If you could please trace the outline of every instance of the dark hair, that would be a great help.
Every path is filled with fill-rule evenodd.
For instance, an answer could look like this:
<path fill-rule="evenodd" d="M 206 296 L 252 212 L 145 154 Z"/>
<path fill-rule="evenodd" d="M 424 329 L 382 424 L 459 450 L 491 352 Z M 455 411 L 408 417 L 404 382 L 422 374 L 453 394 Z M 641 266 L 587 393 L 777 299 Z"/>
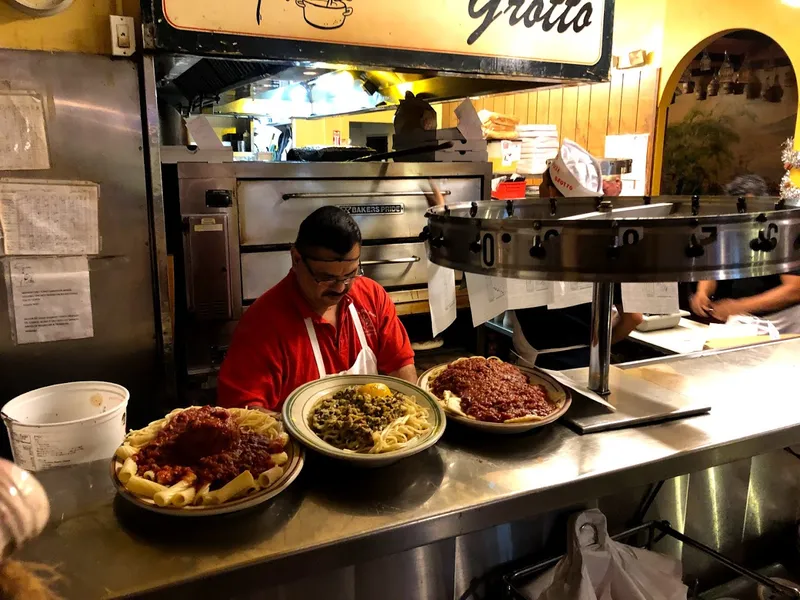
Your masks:
<path fill-rule="evenodd" d="M 355 245 L 361 243 L 361 233 L 357 224 L 348 212 L 335 206 L 325 206 L 314 211 L 301 223 L 294 247 L 304 256 L 310 248 L 325 248 L 340 256 L 344 256 L 353 249 Z"/>
<path fill-rule="evenodd" d="M 751 195 L 757 197 L 769 196 L 768 187 L 765 180 L 760 176 L 753 174 L 748 174 L 737 177 L 725 186 L 725 193 L 730 196 L 736 196 L 738 197 Z"/>

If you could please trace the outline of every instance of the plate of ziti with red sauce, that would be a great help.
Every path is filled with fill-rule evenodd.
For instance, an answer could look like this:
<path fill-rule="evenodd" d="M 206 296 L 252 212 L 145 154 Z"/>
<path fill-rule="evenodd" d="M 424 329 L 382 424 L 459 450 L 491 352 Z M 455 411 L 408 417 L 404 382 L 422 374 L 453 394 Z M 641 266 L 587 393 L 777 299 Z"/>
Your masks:
<path fill-rule="evenodd" d="M 112 477 L 120 494 L 126 499 L 147 510 L 179 516 L 205 516 L 229 513 L 250 508 L 271 499 L 290 485 L 298 475 L 304 463 L 303 450 L 285 431 L 279 414 L 246 409 L 233 409 L 205 406 L 177 409 L 146 427 L 129 432 L 111 460 Z"/>
<path fill-rule="evenodd" d="M 418 385 L 437 399 L 449 418 L 467 426 L 490 432 L 504 434 L 521 433 L 554 422 L 566 413 L 571 403 L 571 396 L 567 389 L 547 374 L 537 369 L 512 365 L 497 358 L 469 357 L 431 368 L 420 377 Z"/>

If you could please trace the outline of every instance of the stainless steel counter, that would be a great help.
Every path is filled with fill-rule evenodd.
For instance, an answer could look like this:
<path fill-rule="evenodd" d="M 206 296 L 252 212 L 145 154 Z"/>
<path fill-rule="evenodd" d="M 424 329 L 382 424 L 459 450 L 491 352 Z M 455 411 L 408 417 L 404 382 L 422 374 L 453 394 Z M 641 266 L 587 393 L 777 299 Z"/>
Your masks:
<path fill-rule="evenodd" d="M 266 507 L 244 515 L 210 520 L 166 519 L 135 511 L 115 497 L 104 462 L 40 474 L 53 502 L 53 523 L 43 535 L 20 553 L 23 559 L 59 565 L 70 584 L 62 590 L 66 597 L 84 600 L 120 597 L 207 578 L 201 585 L 187 587 L 196 593 L 212 589 L 215 575 L 236 570 L 236 586 L 254 587 L 371 559 L 535 515 L 628 488 L 752 456 L 800 442 L 800 406 L 796 389 L 800 377 L 800 339 L 690 358 L 674 357 L 629 367 L 628 372 L 683 394 L 708 396 L 713 407 L 709 415 L 646 427 L 580 436 L 559 424 L 525 436 L 489 437 L 451 426 L 440 444 L 424 454 L 383 470 L 357 471 L 312 455 L 296 484 Z"/>

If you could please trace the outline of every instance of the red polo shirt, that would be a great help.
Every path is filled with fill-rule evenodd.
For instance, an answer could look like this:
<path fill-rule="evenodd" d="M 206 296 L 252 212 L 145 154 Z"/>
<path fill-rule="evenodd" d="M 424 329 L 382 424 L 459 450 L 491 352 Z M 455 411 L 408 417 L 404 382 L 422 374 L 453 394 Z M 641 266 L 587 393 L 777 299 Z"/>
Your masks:
<path fill-rule="evenodd" d="M 327 374 L 336 374 L 352 367 L 361 349 L 354 323 L 348 305 L 354 304 L 360 317 L 368 344 L 377 357 L 379 372 L 387 374 L 414 363 L 414 355 L 406 330 L 397 316 L 394 305 L 384 288 L 374 281 L 365 277 L 357 278 L 350 291 L 339 304 L 338 330 L 311 309 L 301 292 L 294 273 L 290 272 L 282 281 L 262 295 L 245 313 L 235 331 L 218 379 L 218 401 L 221 406 L 238 407 L 258 405 L 278 410 L 289 394 L 299 386 L 320 378 L 304 319 L 311 318 L 314 324 Z"/>

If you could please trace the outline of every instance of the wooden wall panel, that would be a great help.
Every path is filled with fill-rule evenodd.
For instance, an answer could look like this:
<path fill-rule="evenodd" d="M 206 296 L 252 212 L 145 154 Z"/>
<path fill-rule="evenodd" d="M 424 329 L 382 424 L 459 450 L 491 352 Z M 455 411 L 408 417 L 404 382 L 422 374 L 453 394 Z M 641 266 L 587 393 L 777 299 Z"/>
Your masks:
<path fill-rule="evenodd" d="M 587 149 L 593 156 L 604 156 L 605 148 L 605 138 L 607 134 L 609 109 L 610 87 L 609 83 L 587 86 L 585 87 L 591 91 L 588 127 L 588 142 Z"/>
<path fill-rule="evenodd" d="M 531 124 L 536 123 L 536 118 L 538 103 L 538 92 L 528 92 L 528 115 L 526 123 Z"/>
<path fill-rule="evenodd" d="M 622 96 L 620 112 L 620 134 L 636 133 L 636 129 L 639 100 L 640 71 L 629 71 L 624 73 Z"/>
<path fill-rule="evenodd" d="M 531 95 L 527 93 L 515 94 L 514 116 L 518 119 L 521 124 L 525 124 L 527 123 L 529 104 L 529 97 Z"/>
<path fill-rule="evenodd" d="M 578 105 L 578 87 L 568 87 L 563 90 L 562 121 L 561 129 L 559 132 L 560 139 L 568 138 L 574 140 L 576 136 L 577 115 Z"/>
<path fill-rule="evenodd" d="M 586 149 L 588 147 L 589 131 L 589 122 L 591 101 L 592 89 L 592 85 L 583 85 L 578 87 L 578 106 L 576 118 L 576 129 L 574 141 Z"/>
<path fill-rule="evenodd" d="M 655 69 L 641 70 L 639 90 L 639 100 L 637 112 L 636 132 L 648 132 L 654 130 L 657 110 L 657 105 L 656 96 L 658 92 L 659 84 L 659 71 Z"/>
<path fill-rule="evenodd" d="M 563 88 L 557 88 L 550 90 L 549 101 L 549 113 L 547 123 L 555 125 L 560 133 L 561 128 L 563 107 Z"/>
<path fill-rule="evenodd" d="M 536 119 L 535 124 L 545 124 L 549 123 L 549 112 L 550 90 L 543 90 L 538 93 L 538 97 Z"/>
<path fill-rule="evenodd" d="M 607 120 L 607 135 L 617 135 L 620 131 L 620 115 L 622 100 L 623 78 L 620 74 L 611 78 L 610 85 L 610 92 L 608 113 Z"/>
<path fill-rule="evenodd" d="M 505 107 L 502 113 L 508 115 L 515 115 L 515 100 L 516 94 L 510 94 L 505 96 Z"/>

